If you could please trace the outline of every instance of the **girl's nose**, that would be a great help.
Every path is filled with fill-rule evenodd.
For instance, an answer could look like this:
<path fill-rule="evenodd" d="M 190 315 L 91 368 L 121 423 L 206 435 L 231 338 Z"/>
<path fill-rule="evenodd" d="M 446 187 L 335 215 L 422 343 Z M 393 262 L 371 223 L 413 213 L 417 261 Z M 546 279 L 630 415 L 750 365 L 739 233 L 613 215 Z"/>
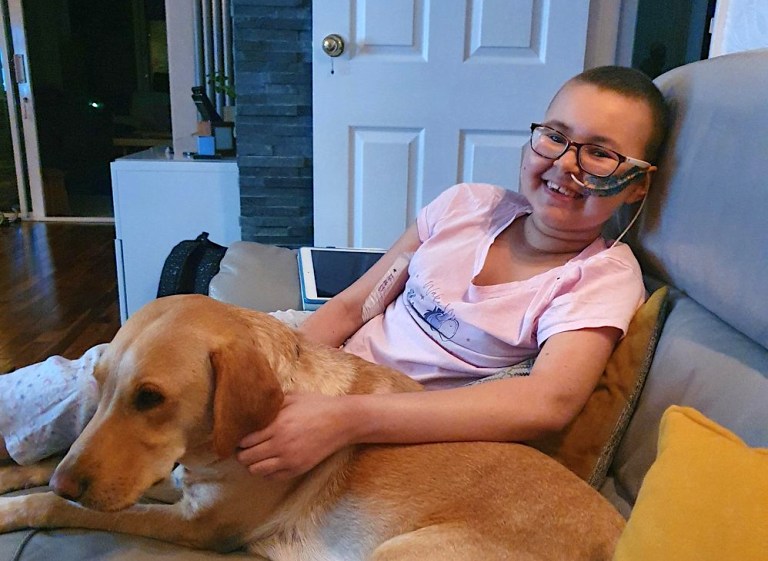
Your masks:
<path fill-rule="evenodd" d="M 562 170 L 564 174 L 572 173 L 577 175 L 581 173 L 581 170 L 578 163 L 577 147 L 571 146 L 558 158 L 552 164 L 557 166 Z"/>

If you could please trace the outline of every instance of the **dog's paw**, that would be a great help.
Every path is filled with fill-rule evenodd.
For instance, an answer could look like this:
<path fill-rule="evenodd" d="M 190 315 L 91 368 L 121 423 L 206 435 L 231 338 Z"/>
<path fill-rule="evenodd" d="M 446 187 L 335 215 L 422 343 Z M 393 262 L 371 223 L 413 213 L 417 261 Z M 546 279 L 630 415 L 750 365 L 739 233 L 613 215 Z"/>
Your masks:
<path fill-rule="evenodd" d="M 16 490 L 45 485 L 47 485 L 60 459 L 59 457 L 46 459 L 39 463 L 27 466 L 22 466 L 14 464 L 6 464 L 0 467 L 0 494 Z"/>
<path fill-rule="evenodd" d="M 183 494 L 182 488 L 179 480 L 178 480 L 174 471 L 169 477 L 159 482 L 154 485 L 144 493 L 144 499 L 153 502 L 157 502 L 165 504 L 173 504 L 178 502 L 182 498 Z"/>
<path fill-rule="evenodd" d="M 34 526 L 30 518 L 31 513 L 29 496 L 25 495 L 14 497 L 0 497 L 0 533 L 5 533 Z"/>
<path fill-rule="evenodd" d="M 5 533 L 20 529 L 24 527 L 18 519 L 19 507 L 20 507 L 19 500 L 20 497 L 0 497 L 0 533 Z"/>

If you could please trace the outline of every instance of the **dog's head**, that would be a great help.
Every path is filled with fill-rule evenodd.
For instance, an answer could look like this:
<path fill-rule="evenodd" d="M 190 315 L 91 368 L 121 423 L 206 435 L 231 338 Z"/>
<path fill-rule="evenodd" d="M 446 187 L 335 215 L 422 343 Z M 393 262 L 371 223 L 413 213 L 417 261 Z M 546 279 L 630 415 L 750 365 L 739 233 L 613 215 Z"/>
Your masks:
<path fill-rule="evenodd" d="M 293 332 L 266 314 L 247 312 L 202 296 L 189 295 L 162 298 L 146 306 L 127 321 L 117 334 L 97 364 L 95 374 L 101 389 L 101 397 L 96 413 L 58 468 L 51 483 L 56 493 L 98 510 L 119 510 L 136 502 L 143 492 L 158 480 L 168 476 L 175 462 L 210 462 L 233 455 L 242 436 L 267 425 L 276 415 L 282 403 L 283 393 L 277 373 L 290 367 L 298 352 L 298 342 Z"/>

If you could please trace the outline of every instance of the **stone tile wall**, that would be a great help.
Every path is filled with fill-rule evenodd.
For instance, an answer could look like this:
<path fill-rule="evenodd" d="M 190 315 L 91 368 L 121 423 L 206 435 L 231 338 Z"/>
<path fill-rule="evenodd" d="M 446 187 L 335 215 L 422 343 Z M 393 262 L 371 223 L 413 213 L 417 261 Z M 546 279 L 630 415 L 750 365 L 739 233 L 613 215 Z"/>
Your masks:
<path fill-rule="evenodd" d="M 232 0 L 237 122 L 237 157 L 240 175 L 242 239 L 292 247 L 311 244 L 313 240 L 312 209 L 312 125 L 311 0 Z"/>

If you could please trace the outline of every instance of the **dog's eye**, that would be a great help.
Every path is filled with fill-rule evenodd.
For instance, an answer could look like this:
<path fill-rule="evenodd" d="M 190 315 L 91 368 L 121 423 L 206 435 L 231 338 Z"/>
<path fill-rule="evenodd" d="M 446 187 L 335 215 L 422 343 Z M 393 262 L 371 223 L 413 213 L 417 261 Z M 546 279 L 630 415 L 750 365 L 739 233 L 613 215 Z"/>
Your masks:
<path fill-rule="evenodd" d="M 135 395 L 134 402 L 135 408 L 139 411 L 146 411 L 157 407 L 165 401 L 165 396 L 154 386 L 147 385 L 139 388 Z"/>

